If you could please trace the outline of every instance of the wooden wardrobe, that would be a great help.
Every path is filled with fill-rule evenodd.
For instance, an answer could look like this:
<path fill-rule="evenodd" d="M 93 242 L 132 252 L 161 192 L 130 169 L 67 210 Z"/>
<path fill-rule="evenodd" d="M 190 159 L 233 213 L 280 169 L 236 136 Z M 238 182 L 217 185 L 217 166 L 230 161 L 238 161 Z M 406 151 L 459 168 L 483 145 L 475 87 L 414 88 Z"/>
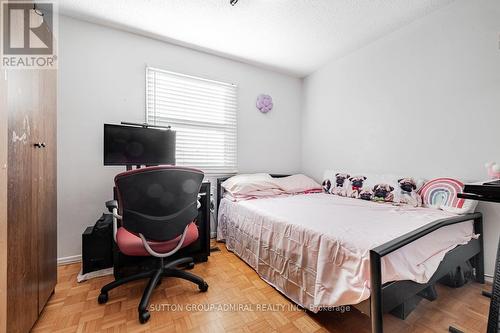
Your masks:
<path fill-rule="evenodd" d="M 0 212 L 0 332 L 20 333 L 29 332 L 52 293 L 56 284 L 57 234 L 56 156 L 57 70 L 25 70 L 27 69 L 2 70 L 0 80 Z"/>

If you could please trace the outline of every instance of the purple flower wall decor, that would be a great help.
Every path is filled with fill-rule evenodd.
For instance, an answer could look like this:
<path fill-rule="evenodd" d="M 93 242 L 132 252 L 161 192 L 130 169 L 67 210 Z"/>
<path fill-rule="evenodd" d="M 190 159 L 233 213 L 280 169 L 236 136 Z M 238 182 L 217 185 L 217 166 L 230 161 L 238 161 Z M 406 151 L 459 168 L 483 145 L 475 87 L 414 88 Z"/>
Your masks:
<path fill-rule="evenodd" d="M 273 106 L 272 96 L 264 94 L 260 94 L 257 98 L 256 102 L 256 106 L 259 111 L 263 113 L 266 113 L 272 110 Z"/>

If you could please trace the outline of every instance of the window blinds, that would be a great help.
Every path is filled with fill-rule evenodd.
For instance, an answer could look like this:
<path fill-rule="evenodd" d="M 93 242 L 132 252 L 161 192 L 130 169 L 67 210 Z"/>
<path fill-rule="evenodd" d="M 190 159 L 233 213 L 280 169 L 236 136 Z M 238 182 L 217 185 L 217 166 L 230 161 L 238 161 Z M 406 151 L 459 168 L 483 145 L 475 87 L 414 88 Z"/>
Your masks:
<path fill-rule="evenodd" d="M 146 122 L 155 125 L 170 125 L 176 132 L 176 165 L 190 166 L 198 168 L 209 174 L 237 173 L 237 125 L 236 121 L 237 99 L 237 86 L 231 84 L 209 80 L 153 68 L 146 67 Z"/>

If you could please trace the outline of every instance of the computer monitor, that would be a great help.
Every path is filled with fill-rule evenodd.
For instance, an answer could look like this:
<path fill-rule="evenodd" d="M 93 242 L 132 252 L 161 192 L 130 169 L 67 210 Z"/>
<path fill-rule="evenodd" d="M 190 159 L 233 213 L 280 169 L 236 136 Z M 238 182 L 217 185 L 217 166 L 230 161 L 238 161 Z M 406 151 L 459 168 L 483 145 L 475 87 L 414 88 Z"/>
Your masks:
<path fill-rule="evenodd" d="M 104 165 L 126 166 L 137 165 L 145 165 L 149 166 L 158 165 L 175 165 L 175 156 L 176 134 L 174 130 L 157 128 L 145 126 L 132 126 L 108 124 L 104 124 Z"/>

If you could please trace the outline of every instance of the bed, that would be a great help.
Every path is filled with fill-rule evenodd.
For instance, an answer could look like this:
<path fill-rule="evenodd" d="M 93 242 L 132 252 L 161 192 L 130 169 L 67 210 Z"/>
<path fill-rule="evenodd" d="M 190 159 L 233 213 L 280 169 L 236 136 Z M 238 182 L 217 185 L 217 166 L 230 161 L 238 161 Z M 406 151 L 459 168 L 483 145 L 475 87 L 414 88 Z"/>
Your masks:
<path fill-rule="evenodd" d="M 482 240 L 482 217 L 480 213 L 457 215 L 434 209 L 395 206 L 319 193 L 277 197 L 236 202 L 223 197 L 223 190 L 220 185 L 224 179 L 218 179 L 218 240 L 226 241 L 226 247 L 246 262 L 266 281 L 296 303 L 311 311 L 346 305 L 354 305 L 372 317 L 372 332 L 383 332 L 382 313 L 400 309 L 416 295 L 432 289 L 433 284 L 449 272 L 466 261 L 471 260 L 475 270 L 476 281 L 484 283 Z"/>

